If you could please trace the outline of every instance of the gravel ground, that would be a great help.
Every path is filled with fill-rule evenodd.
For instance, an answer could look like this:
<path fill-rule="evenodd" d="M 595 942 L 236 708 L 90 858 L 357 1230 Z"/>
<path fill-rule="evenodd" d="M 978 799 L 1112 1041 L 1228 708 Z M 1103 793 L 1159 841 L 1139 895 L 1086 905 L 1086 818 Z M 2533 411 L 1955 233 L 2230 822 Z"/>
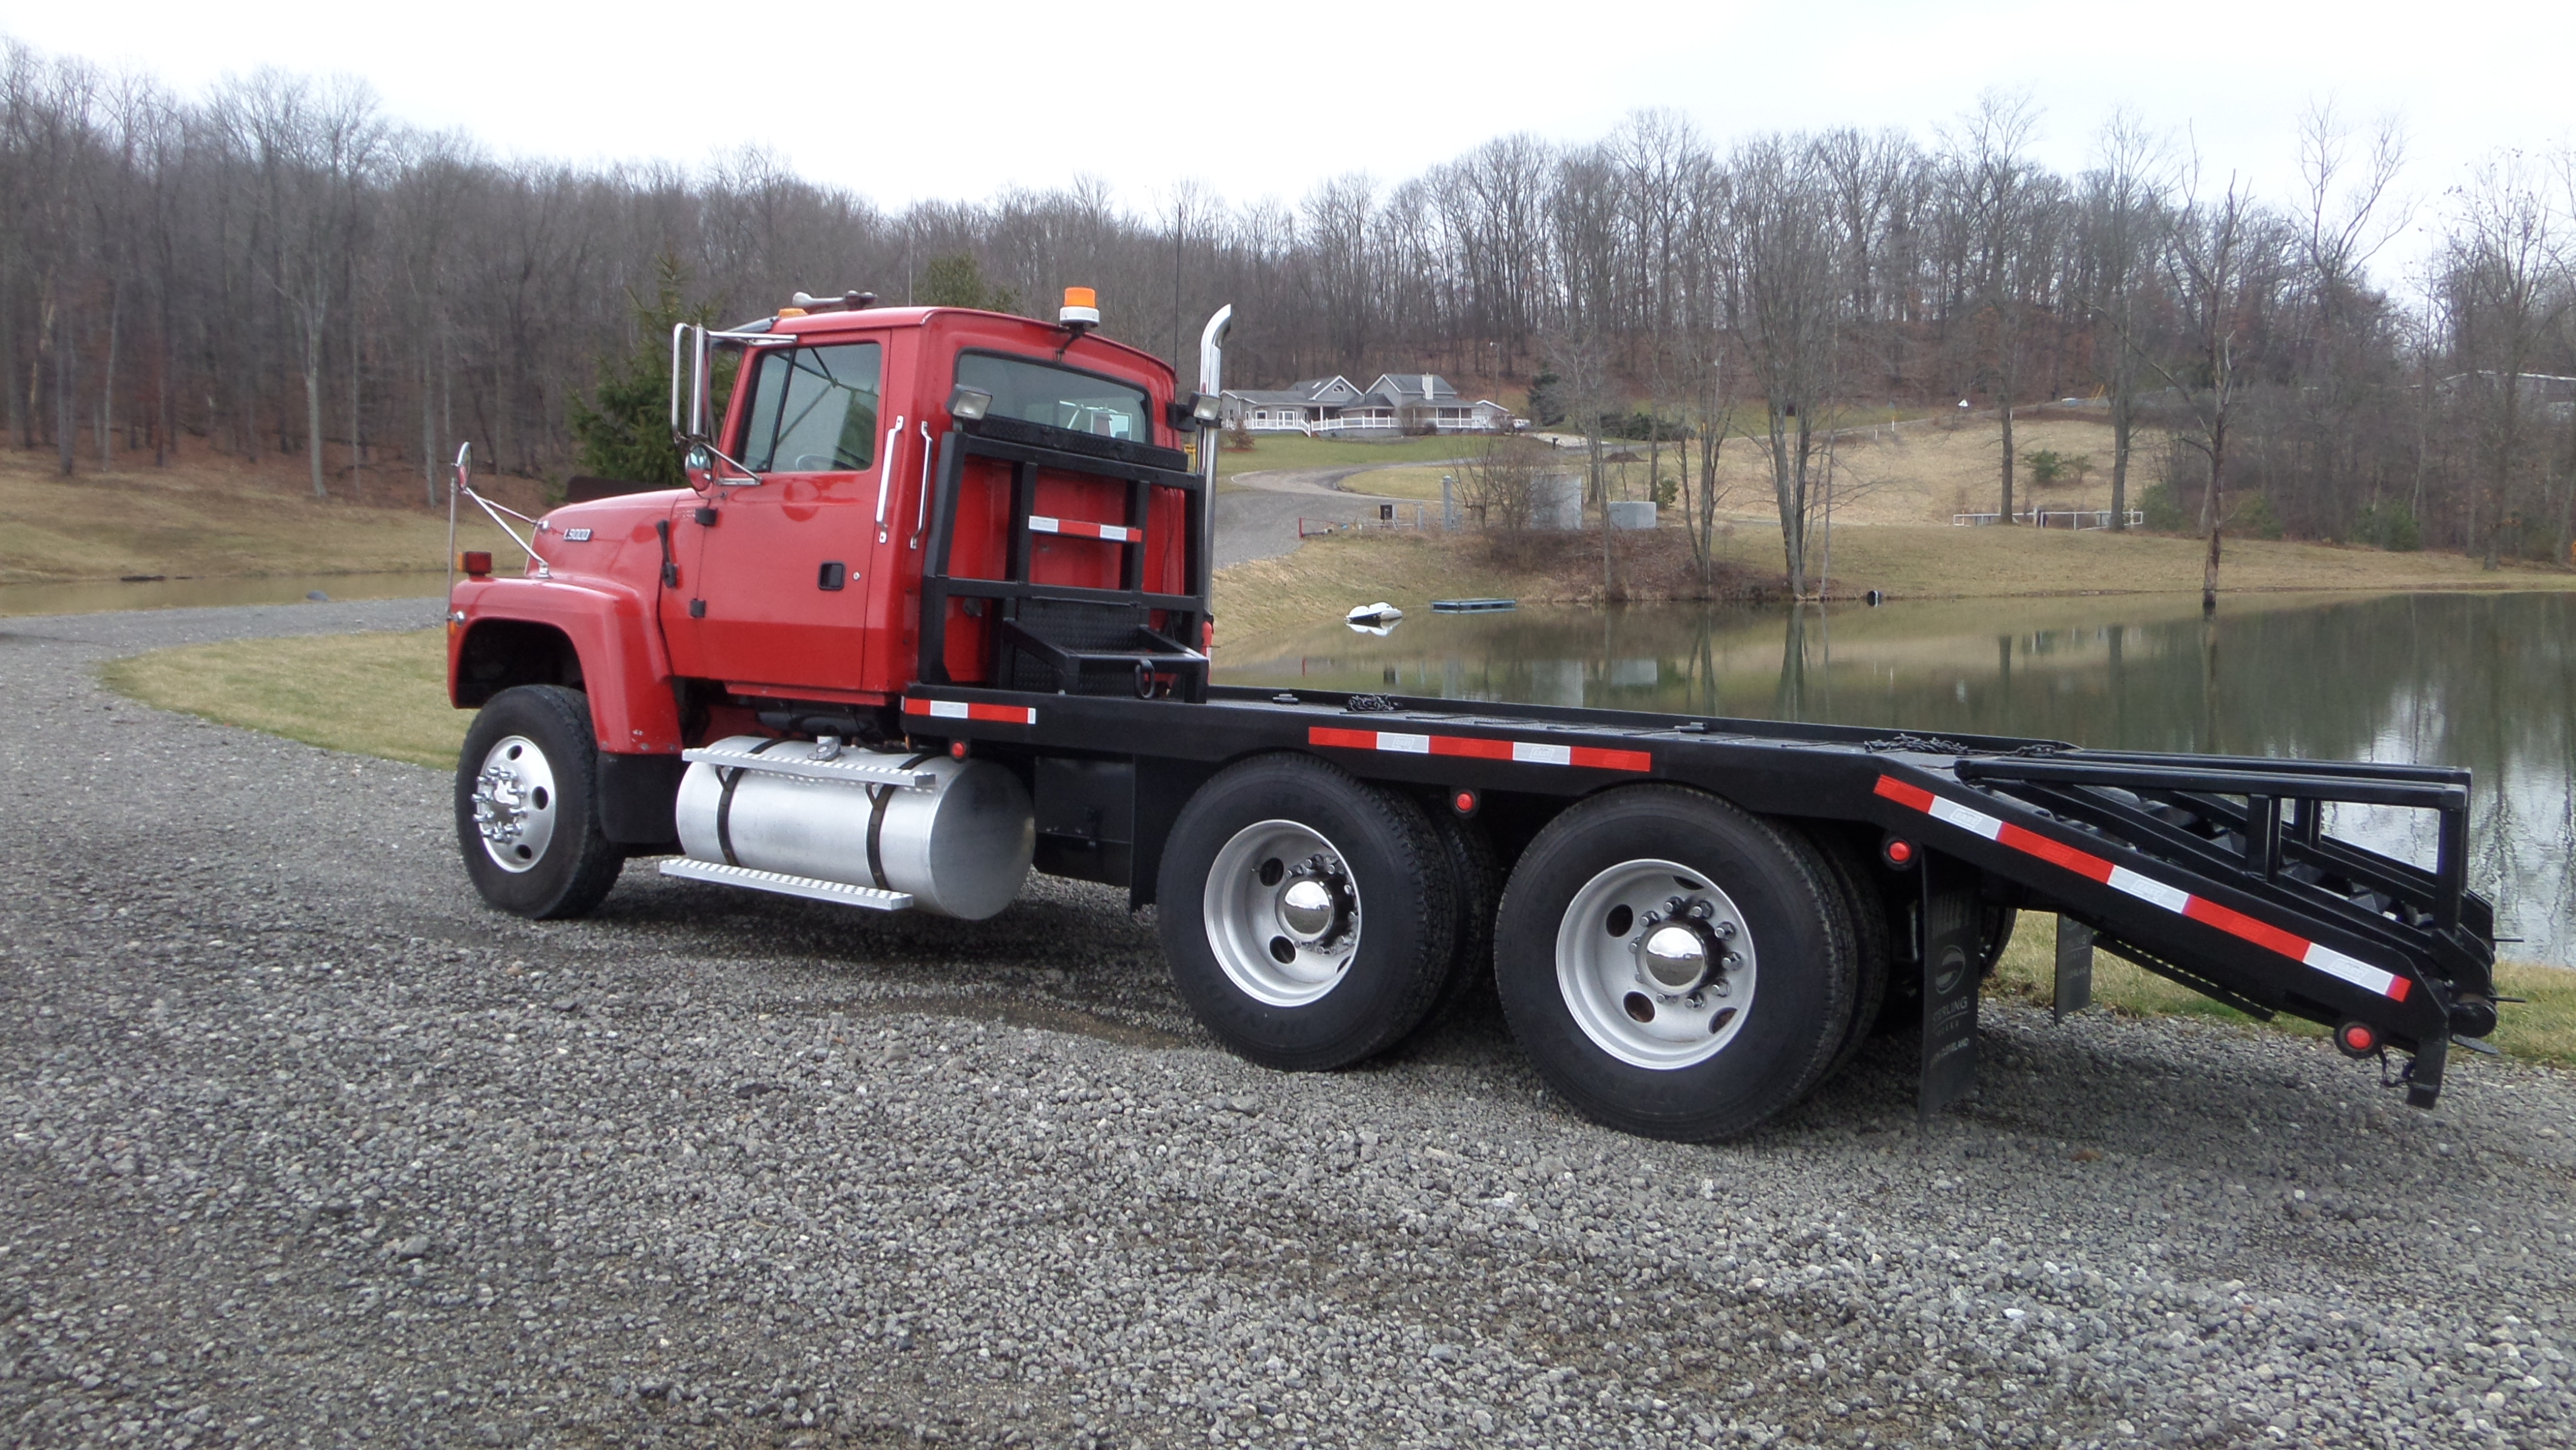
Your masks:
<path fill-rule="evenodd" d="M 420 601 L 14 621 L 0 635 L 0 783 L 11 843 L 0 885 L 0 1440 L 18 1444 L 975 1445 L 2567 1445 L 2576 1081 L 2466 1057 L 2438 1114 L 2414 1114 L 2321 1046 L 2192 1025 L 1991 1011 L 1982 1100 L 1925 1130 L 1910 1124 L 1905 1043 L 1885 1042 L 1772 1131 L 1723 1148 L 1654 1145 L 1593 1129 L 1545 1098 L 1483 998 L 1402 1060 L 1336 1076 L 1276 1076 L 1218 1052 L 1176 1009 L 1146 922 L 1105 891 L 1045 881 L 990 924 L 884 918 L 630 874 L 592 921 L 535 926 L 481 910 L 454 862 L 443 777 L 143 710 L 93 687 L 95 661 L 159 644 L 254 633 L 421 626 L 437 607 Z"/>

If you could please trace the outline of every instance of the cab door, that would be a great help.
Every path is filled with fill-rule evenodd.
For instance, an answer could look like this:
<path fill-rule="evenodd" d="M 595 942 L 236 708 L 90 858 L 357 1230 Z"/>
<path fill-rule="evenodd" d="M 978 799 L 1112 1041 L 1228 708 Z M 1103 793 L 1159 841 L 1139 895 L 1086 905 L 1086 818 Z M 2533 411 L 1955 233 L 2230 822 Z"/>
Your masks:
<path fill-rule="evenodd" d="M 763 480 L 759 484 L 717 488 L 676 510 L 672 531 L 683 578 L 663 595 L 665 632 L 679 673 L 770 691 L 804 689 L 839 693 L 861 690 L 868 675 L 868 591 L 877 541 L 876 511 L 901 421 L 880 415 L 887 346 L 881 334 L 759 350 L 747 358 L 733 455 Z"/>

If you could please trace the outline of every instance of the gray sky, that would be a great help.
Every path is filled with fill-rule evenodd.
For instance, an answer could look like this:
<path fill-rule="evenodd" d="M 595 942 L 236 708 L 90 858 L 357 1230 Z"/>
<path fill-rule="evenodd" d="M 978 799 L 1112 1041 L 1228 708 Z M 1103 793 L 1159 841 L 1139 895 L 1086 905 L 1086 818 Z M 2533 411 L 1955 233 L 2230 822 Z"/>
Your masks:
<path fill-rule="evenodd" d="M 807 177 L 860 191 L 892 209 L 919 198 L 980 199 L 1012 184 L 1044 188 L 1093 174 L 1141 209 L 1186 177 L 1233 201 L 1298 196 L 1322 177 L 1359 170 L 1393 181 L 1514 129 L 1564 142 L 1597 139 L 1635 107 L 1673 107 L 1718 140 L 1766 127 L 1895 126 L 1928 138 L 1990 86 L 2026 90 L 2041 108 L 2038 159 L 2073 171 L 2116 105 L 2194 142 L 2217 185 L 2236 170 L 2275 202 L 2297 189 L 2296 122 L 2310 101 L 2328 99 L 2357 125 L 2395 111 L 2413 138 L 2406 185 L 2423 225 L 2467 167 L 2502 146 L 2547 150 L 2576 133 L 2566 78 L 2576 47 L 2576 4 L 2494 3 L 2471 7 L 2173 0 L 2145 6 L 2007 3 L 1596 5 L 1494 3 L 1153 5 L 703 3 L 456 0 L 436 8 L 308 0 L 12 5 L 0 31 L 46 50 L 149 72 L 186 91 L 259 66 L 364 77 L 398 120 L 468 131 L 497 153 L 588 161 L 658 158 L 695 166 L 743 144 L 766 146 Z M 2401 236 L 2381 260 L 2386 282 L 2423 244 Z"/>

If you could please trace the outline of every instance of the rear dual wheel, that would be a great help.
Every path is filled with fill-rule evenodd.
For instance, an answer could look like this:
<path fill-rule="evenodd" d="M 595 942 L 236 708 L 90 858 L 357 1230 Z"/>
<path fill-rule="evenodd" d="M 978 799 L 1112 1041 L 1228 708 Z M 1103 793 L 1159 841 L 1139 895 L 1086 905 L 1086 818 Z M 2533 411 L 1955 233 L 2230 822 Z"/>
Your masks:
<path fill-rule="evenodd" d="M 1667 1139 L 1708 1140 L 1743 1134 L 1799 1099 L 1845 1058 L 1866 988 L 1850 910 L 1834 869 L 1812 844 L 1701 792 L 1652 784 L 1619 790 L 1576 804 L 1540 831 L 1511 874 L 1495 924 L 1497 986 L 1511 1027 L 1549 1084 L 1590 1117 L 1623 1131 Z"/>
<path fill-rule="evenodd" d="M 1191 797 L 1167 840 L 1157 886 L 1160 930 L 1176 987 L 1201 1021 L 1236 1053 L 1264 1065 L 1291 1070 L 1329 1070 L 1362 1061 L 1403 1039 L 1442 1001 L 1455 975 L 1461 889 L 1452 856 L 1467 849 L 1441 834 L 1419 804 L 1311 757 L 1277 754 L 1248 760 L 1222 771 Z"/>

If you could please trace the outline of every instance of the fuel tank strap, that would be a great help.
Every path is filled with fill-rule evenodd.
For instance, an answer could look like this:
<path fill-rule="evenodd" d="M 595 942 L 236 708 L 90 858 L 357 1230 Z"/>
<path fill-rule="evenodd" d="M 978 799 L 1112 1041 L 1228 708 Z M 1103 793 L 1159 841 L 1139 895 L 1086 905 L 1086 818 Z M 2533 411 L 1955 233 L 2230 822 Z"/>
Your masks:
<path fill-rule="evenodd" d="M 866 838 L 868 867 L 875 887 L 880 890 L 890 890 L 884 869 L 881 847 L 882 830 L 887 809 L 895 794 L 895 786 L 868 787 L 872 802 Z M 933 758 L 938 752 L 925 752 L 916 754 L 905 761 L 899 769 L 908 771 Z"/>
<path fill-rule="evenodd" d="M 723 782 L 718 804 L 715 823 L 718 843 L 727 865 L 737 867 L 742 865 L 735 853 L 730 834 L 730 816 L 737 786 L 746 772 L 740 768 L 719 771 Z M 773 738 L 755 746 L 745 754 L 756 755 L 781 742 Z M 877 884 L 882 888 L 882 877 Z"/>

